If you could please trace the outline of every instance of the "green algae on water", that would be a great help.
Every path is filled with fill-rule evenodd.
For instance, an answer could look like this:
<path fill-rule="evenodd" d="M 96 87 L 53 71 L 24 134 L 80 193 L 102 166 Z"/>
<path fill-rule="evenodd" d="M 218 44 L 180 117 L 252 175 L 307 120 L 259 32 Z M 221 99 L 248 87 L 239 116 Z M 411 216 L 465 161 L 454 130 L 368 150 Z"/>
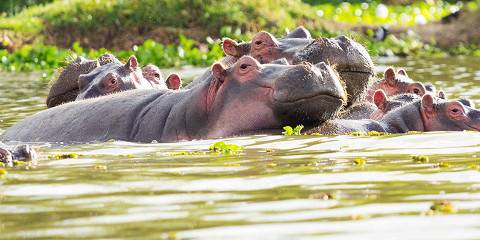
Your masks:
<path fill-rule="evenodd" d="M 193 151 L 191 152 L 183 151 L 181 152 L 172 152 L 167 155 L 172 156 L 181 156 L 198 155 L 204 155 L 207 153 L 204 151 Z"/>
<path fill-rule="evenodd" d="M 222 141 L 212 144 L 209 148 L 209 150 L 217 153 L 228 154 L 239 154 L 244 148 L 244 147 L 234 144 L 226 144 L 226 143 Z"/>
<path fill-rule="evenodd" d="M 412 156 L 413 161 L 417 163 L 428 163 L 429 161 L 429 157 L 427 156 L 420 155 L 416 156 Z"/>
<path fill-rule="evenodd" d="M 455 213 L 457 210 L 454 205 L 450 202 L 446 200 L 437 200 L 439 201 L 435 201 L 430 207 L 430 210 L 437 212 L 446 213 Z"/>
<path fill-rule="evenodd" d="M 353 160 L 353 164 L 359 166 L 361 166 L 365 165 L 366 161 L 365 159 L 361 158 L 357 158 Z"/>
<path fill-rule="evenodd" d="M 79 155 L 76 153 L 60 153 L 62 154 L 49 155 L 48 158 L 51 159 L 59 160 L 66 159 L 74 159 L 78 158 Z"/>
<path fill-rule="evenodd" d="M 18 166 L 19 167 L 27 165 L 27 162 L 24 161 L 14 160 L 13 163 L 14 166 Z"/>
<path fill-rule="evenodd" d="M 2 168 L 0 168 L 0 178 L 8 174 L 8 171 Z"/>

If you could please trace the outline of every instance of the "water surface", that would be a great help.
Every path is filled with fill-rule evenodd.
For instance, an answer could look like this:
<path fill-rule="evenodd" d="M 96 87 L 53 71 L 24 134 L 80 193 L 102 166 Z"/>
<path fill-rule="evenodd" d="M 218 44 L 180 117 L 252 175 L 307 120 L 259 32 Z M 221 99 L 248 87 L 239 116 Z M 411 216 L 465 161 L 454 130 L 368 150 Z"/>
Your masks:
<path fill-rule="evenodd" d="M 205 239 L 469 239 L 479 239 L 480 232 L 480 134 L 473 132 L 436 133 L 371 137 L 337 136 L 272 136 L 264 135 L 229 138 L 223 141 L 245 146 L 245 150 L 239 155 L 225 155 L 210 153 L 191 155 L 176 155 L 175 152 L 206 151 L 210 145 L 219 140 L 212 140 L 159 144 L 142 144 L 122 142 L 68 146 L 39 146 L 40 158 L 38 166 L 9 168 L 7 173 L 0 181 L 0 239 L 31 238 L 51 239 L 56 238 Z M 449 58 L 445 59 L 379 59 L 379 72 L 387 66 L 404 66 L 412 78 L 425 82 L 431 82 L 447 92 L 451 98 L 467 95 L 480 105 L 480 90 L 477 86 L 480 78 L 479 58 Z M 4 74 L 0 78 L 0 128 L 6 128 L 19 120 L 44 108 L 44 100 L 47 93 L 46 84 L 38 82 L 39 74 Z M 456 210 L 451 213 L 433 212 L 429 210 L 433 202 L 439 200 L 448 200 Z M 77 159 L 49 160 L 48 155 L 71 152 L 81 154 Z M 418 163 L 411 159 L 418 155 L 429 156 L 429 162 Z"/>

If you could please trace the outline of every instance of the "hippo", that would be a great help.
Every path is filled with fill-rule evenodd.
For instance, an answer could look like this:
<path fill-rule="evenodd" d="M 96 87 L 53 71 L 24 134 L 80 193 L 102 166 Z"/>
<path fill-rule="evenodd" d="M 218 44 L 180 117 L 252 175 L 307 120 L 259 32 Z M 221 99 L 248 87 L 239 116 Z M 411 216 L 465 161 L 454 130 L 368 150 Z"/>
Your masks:
<path fill-rule="evenodd" d="M 232 66 L 226 67 L 221 63 L 212 64 L 210 78 L 198 83 L 195 87 L 177 90 L 139 89 L 69 103 L 42 111 L 19 122 L 5 131 L 0 139 L 7 141 L 80 143 L 104 141 L 111 139 L 139 142 L 170 142 L 174 141 L 225 137 L 254 132 L 265 132 L 272 129 L 280 133 L 282 126 L 304 124 L 308 126 L 317 126 L 328 119 L 332 118 L 346 101 L 346 94 L 335 71 L 325 63 L 312 64 L 304 63 L 295 65 L 267 64 L 262 65 L 250 56 L 243 56 Z"/>
<path fill-rule="evenodd" d="M 419 82 L 415 82 L 409 78 L 405 70 L 403 69 L 399 69 L 396 74 L 395 71 L 392 67 L 388 67 L 384 73 L 384 78 L 376 81 L 372 83 L 368 90 L 368 96 L 366 100 L 373 101 L 373 95 L 376 91 L 380 89 L 384 91 L 388 97 L 390 96 L 407 93 L 415 94 L 421 96 L 428 92 L 427 91 L 424 85 Z"/>
<path fill-rule="evenodd" d="M 113 62 L 116 65 L 124 65 L 114 55 L 106 53 L 94 60 L 90 60 L 80 56 L 68 64 L 61 72 L 58 78 L 54 83 L 51 88 L 46 102 L 48 107 L 54 107 L 61 104 L 84 98 L 78 98 L 80 90 L 79 83 L 80 75 L 89 74 L 97 68 Z M 166 88 L 173 89 L 178 89 L 181 85 L 181 78 L 176 74 L 170 74 L 167 78 L 166 83 L 164 82 L 159 69 L 155 65 L 149 64 L 142 69 L 142 76 L 148 76 L 145 78 L 149 83 L 151 88 L 166 89 Z M 144 80 L 139 77 L 136 77 L 143 83 L 139 85 L 125 84 L 126 89 L 134 89 L 140 86 L 146 87 Z M 159 80 L 156 79 L 156 74 L 159 74 Z M 95 88 L 103 88 L 100 85 Z"/>
<path fill-rule="evenodd" d="M 469 130 L 480 131 L 480 111 L 464 105 L 458 101 L 447 101 L 427 93 L 420 99 L 402 106 L 388 113 L 380 121 L 372 120 L 347 120 L 337 119 L 328 121 L 319 127 L 309 130 L 308 133 L 335 134 L 347 134 L 353 132 L 361 132 L 366 133 L 372 131 L 392 133 L 405 133 L 409 131 L 417 131 L 421 132 L 434 131 L 458 131 Z"/>
<path fill-rule="evenodd" d="M 161 89 L 169 89 L 178 90 L 180 87 L 181 89 L 182 81 L 179 75 L 174 73 L 170 74 L 165 80 L 160 70 L 157 66 L 152 64 L 148 64 L 142 68 L 142 74 L 145 79 L 149 81 L 154 88 Z"/>
<path fill-rule="evenodd" d="M 15 160 L 26 161 L 36 161 L 37 157 L 37 153 L 36 152 L 33 148 L 28 145 L 24 144 L 18 145 L 11 145 L 13 146 L 2 144 L 4 143 L 0 143 L 0 162 L 4 164 L 5 166 L 9 167 L 13 167 L 13 161 Z"/>
<path fill-rule="evenodd" d="M 264 64 L 280 58 L 286 58 L 290 63 L 297 64 L 304 61 L 312 63 L 325 62 L 334 65 L 341 79 L 345 83 L 348 96 L 348 100 L 347 107 L 362 100 L 365 95 L 370 80 L 374 74 L 374 66 L 370 56 L 364 47 L 358 43 L 345 36 L 341 36 L 332 39 L 328 38 L 311 39 L 309 34 L 299 34 L 294 37 L 288 35 L 284 38 L 278 39 L 267 32 L 263 31 L 256 34 L 250 43 L 237 44 L 236 42 L 227 39 L 223 41 L 223 47 L 224 51 L 227 55 L 238 56 L 242 54 L 249 54 Z M 293 32 L 303 32 L 300 30 Z M 245 45 L 251 45 L 247 48 Z"/>
<path fill-rule="evenodd" d="M 79 92 L 76 98 L 78 100 L 96 97 L 123 91 L 134 89 L 153 89 L 152 84 L 145 79 L 138 65 L 138 62 L 135 56 L 132 56 L 128 59 L 126 64 L 122 64 L 117 62 L 112 62 L 96 68 L 89 73 L 80 75 L 78 79 Z"/>

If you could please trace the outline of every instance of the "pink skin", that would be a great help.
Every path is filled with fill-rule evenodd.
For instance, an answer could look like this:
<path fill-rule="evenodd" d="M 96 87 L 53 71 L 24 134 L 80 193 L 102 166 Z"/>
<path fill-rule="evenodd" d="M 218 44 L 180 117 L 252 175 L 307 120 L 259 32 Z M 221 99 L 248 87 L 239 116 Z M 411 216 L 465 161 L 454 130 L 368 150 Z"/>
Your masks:
<path fill-rule="evenodd" d="M 386 94 L 383 90 L 376 90 L 373 97 L 374 104 L 377 106 L 378 109 L 370 115 L 370 119 L 377 120 L 381 120 L 385 114 L 386 113 L 385 109 L 387 104 L 388 98 Z"/>
<path fill-rule="evenodd" d="M 423 96 L 421 103 L 421 115 L 424 125 L 425 131 L 443 131 L 447 130 L 451 131 L 466 130 L 480 130 L 480 113 L 478 110 L 468 107 L 457 101 L 444 101 L 434 97 L 430 93 Z"/>
<path fill-rule="evenodd" d="M 144 78 L 139 67 L 138 61 L 137 60 L 135 56 L 132 56 L 127 60 L 126 67 L 130 69 L 133 81 L 134 84 L 137 89 L 147 89 L 151 88 L 151 84 Z"/>
<path fill-rule="evenodd" d="M 206 99 L 206 106 L 207 112 L 211 112 L 215 109 L 220 108 L 225 108 L 229 110 L 221 114 L 210 129 L 208 136 L 210 138 L 214 138 L 231 135 L 236 132 L 242 129 L 253 129 L 253 126 L 260 128 L 279 124 L 270 107 L 266 104 L 271 101 L 273 93 L 273 88 L 268 86 L 251 88 L 253 92 L 248 92 L 248 96 L 245 96 L 244 99 L 240 98 L 227 102 L 222 102 L 217 100 L 219 96 L 226 94 L 231 90 L 232 86 L 239 85 L 241 86 L 250 84 L 250 81 L 258 77 L 262 66 L 258 61 L 249 56 L 244 56 L 238 60 L 233 68 L 233 72 L 228 72 L 223 64 L 217 63 L 212 66 L 212 73 L 216 80 L 210 86 L 207 92 Z M 238 116 L 240 112 L 249 113 L 244 115 Z M 246 108 L 250 110 L 242 110 Z M 232 125 L 233 121 L 236 124 Z"/>
<path fill-rule="evenodd" d="M 251 45 L 251 53 L 250 51 L 251 56 L 255 58 L 255 59 L 259 59 L 260 62 L 267 63 L 275 60 L 281 58 L 279 49 L 278 51 L 279 44 L 278 40 L 268 32 L 263 31 L 256 34 L 252 40 Z"/>
<path fill-rule="evenodd" d="M 425 95 L 426 90 L 423 84 L 418 82 L 414 82 L 409 78 L 404 69 L 400 69 L 396 74 L 393 68 L 389 67 L 386 70 L 384 74 L 384 79 L 375 84 L 369 91 L 369 99 L 373 100 L 373 95 L 376 90 L 383 90 L 387 96 L 391 96 L 399 94 L 408 93 L 415 94 L 421 96 Z"/>

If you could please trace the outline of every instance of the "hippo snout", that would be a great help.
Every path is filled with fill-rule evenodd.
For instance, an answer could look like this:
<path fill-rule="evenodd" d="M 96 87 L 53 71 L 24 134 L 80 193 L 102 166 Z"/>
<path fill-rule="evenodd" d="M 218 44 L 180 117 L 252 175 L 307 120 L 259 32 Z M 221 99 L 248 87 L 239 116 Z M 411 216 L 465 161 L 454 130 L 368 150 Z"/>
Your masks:
<path fill-rule="evenodd" d="M 301 64 L 297 65 L 285 72 L 281 78 L 276 81 L 275 99 L 279 102 L 293 102 L 323 95 L 339 99 L 343 101 L 347 98 L 337 73 L 330 66 L 323 62 L 318 63 L 314 65 L 307 62 L 302 62 Z"/>

